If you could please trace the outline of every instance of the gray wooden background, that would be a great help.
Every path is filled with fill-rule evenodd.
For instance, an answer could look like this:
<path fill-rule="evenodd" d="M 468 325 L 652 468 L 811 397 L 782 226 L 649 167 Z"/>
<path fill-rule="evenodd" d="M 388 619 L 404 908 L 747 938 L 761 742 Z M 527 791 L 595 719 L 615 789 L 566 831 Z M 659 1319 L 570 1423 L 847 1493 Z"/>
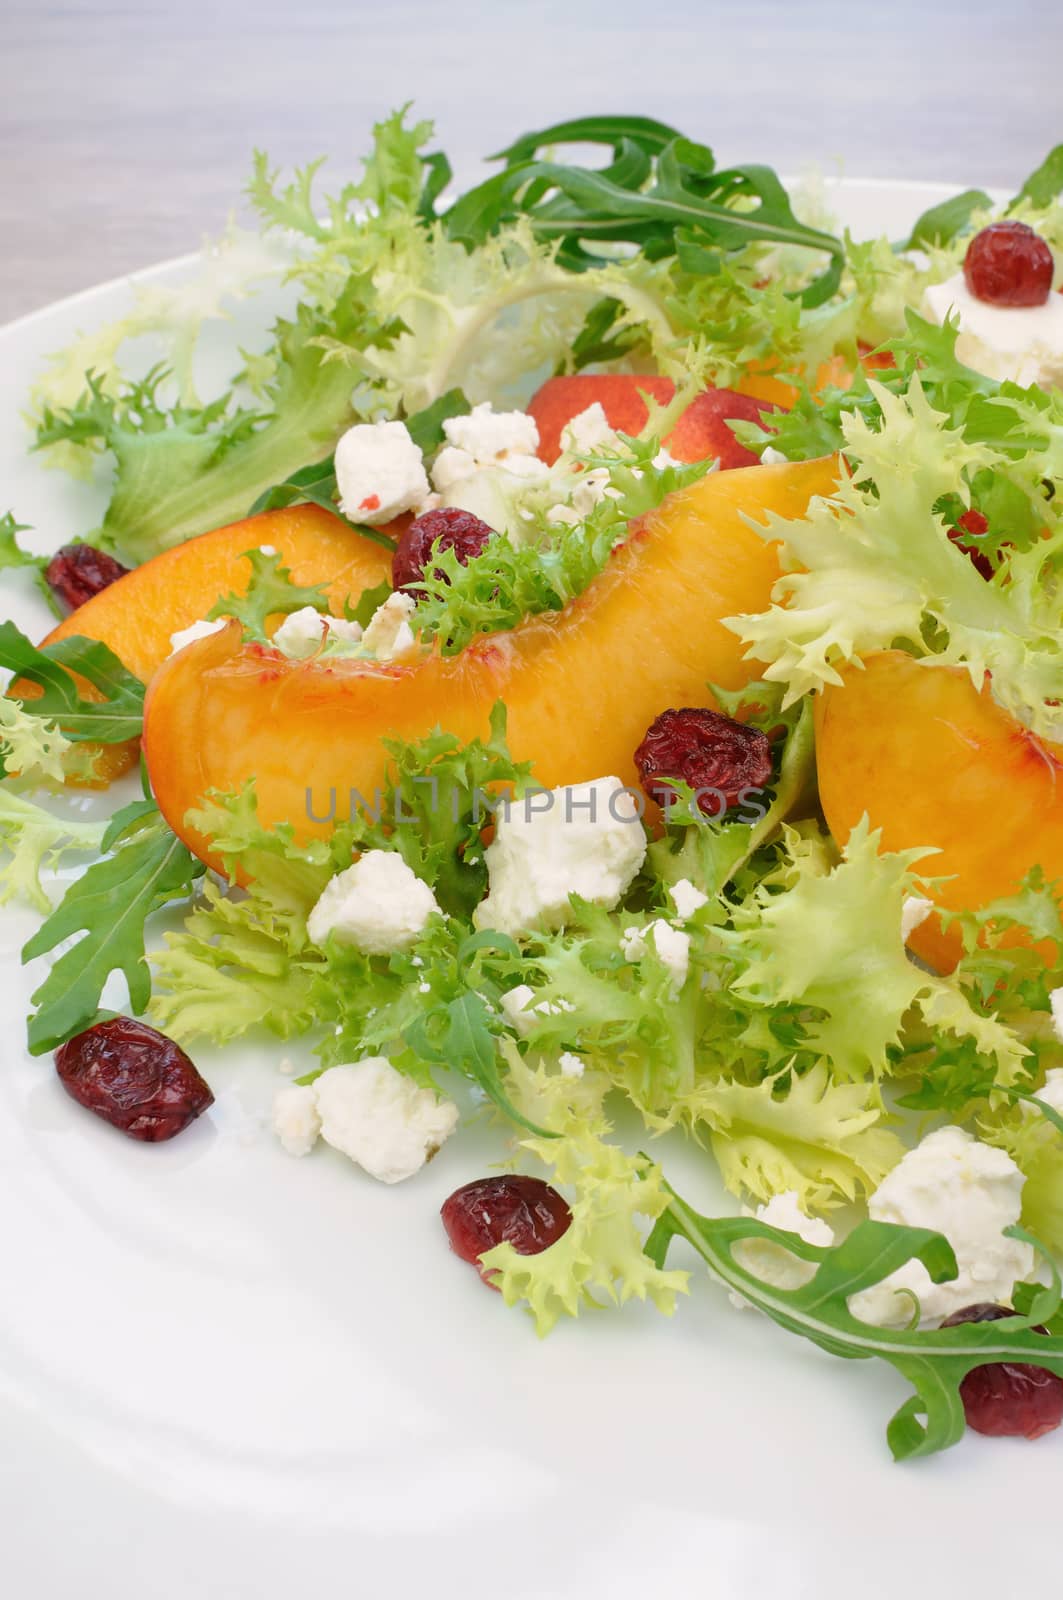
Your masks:
<path fill-rule="evenodd" d="M 193 247 L 237 205 L 254 144 L 285 164 L 329 152 L 337 173 L 353 171 L 372 120 L 407 99 L 431 117 L 459 170 L 527 128 L 591 110 L 637 110 L 662 117 L 713 143 L 725 159 L 764 159 L 791 173 L 812 161 L 853 174 L 1012 184 L 1063 136 L 1063 7 L 1055 0 L 653 0 L 306 0 L 297 5 L 266 0 L 0 0 L 0 322 L 77 289 Z"/>

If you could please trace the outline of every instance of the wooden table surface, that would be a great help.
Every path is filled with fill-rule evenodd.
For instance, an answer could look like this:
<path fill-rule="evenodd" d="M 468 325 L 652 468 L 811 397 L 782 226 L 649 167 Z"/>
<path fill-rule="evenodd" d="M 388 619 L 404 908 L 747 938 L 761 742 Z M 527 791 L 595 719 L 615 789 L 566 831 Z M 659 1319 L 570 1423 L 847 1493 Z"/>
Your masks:
<path fill-rule="evenodd" d="M 458 170 L 526 129 L 592 110 L 636 110 L 663 118 L 713 144 L 723 159 L 765 160 L 790 173 L 811 162 L 857 175 L 955 179 L 984 185 L 1016 183 L 1063 134 L 1063 8 L 1049 0 L 675 0 L 383 0 L 305 0 L 297 5 L 269 0 L 65 0 L 0 0 L 0 322 L 86 286 L 193 247 L 238 205 L 253 146 L 262 145 L 279 164 L 330 154 L 336 174 L 354 172 L 372 120 L 408 99 L 435 122 Z"/>

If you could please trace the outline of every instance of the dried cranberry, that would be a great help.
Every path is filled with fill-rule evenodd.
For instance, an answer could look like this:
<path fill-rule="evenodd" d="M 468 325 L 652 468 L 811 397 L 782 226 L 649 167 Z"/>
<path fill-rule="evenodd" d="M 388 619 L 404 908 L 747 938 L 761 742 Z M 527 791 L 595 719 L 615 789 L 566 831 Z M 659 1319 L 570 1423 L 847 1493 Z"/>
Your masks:
<path fill-rule="evenodd" d="M 46 582 L 58 601 L 70 610 L 75 610 L 130 571 L 108 554 L 88 544 L 70 544 L 62 547 L 52 558 L 45 570 Z"/>
<path fill-rule="evenodd" d="M 169 1037 L 130 1017 L 121 1016 L 93 1025 L 60 1047 L 55 1057 L 58 1074 L 66 1090 L 75 1100 L 133 1139 L 159 1143 L 175 1136 L 212 1105 L 214 1095 L 187 1055 Z"/>
<path fill-rule="evenodd" d="M 1029 1364 L 989 1363 L 973 1369 L 963 1380 L 960 1390 L 968 1426 L 988 1436 L 1023 1436 L 1032 1440 L 1058 1428 L 1063 1421 L 1063 1379 L 1044 1368 Z M 977 1304 L 953 1314 L 941 1325 L 946 1328 L 973 1322 L 980 1323 L 1011 1317 L 1013 1312 L 996 1304 Z M 1046 1335 L 1047 1329 L 1037 1327 L 1036 1332 Z"/>
<path fill-rule="evenodd" d="M 480 1265 L 480 1257 L 499 1243 L 509 1242 L 520 1255 L 532 1255 L 544 1251 L 566 1232 L 572 1220 L 569 1206 L 561 1195 L 543 1180 L 528 1176 L 512 1175 L 475 1180 L 458 1189 L 442 1204 L 441 1215 L 452 1249 L 460 1258 L 477 1266 L 485 1280 L 490 1281 Z"/>
<path fill-rule="evenodd" d="M 674 781 L 685 783 L 696 793 L 700 810 L 712 818 L 741 800 L 745 792 L 761 788 L 769 782 L 773 768 L 771 746 L 766 734 L 707 708 L 668 709 L 655 719 L 633 757 L 646 795 L 666 807 L 674 800 Z"/>
<path fill-rule="evenodd" d="M 464 565 L 474 556 L 481 552 L 495 531 L 474 514 L 457 507 L 443 507 L 426 512 L 415 519 L 399 538 L 392 559 L 392 575 L 395 589 L 405 590 L 422 580 L 434 546 L 438 542 L 440 550 L 453 550 L 460 564 Z M 443 575 L 436 569 L 436 576 Z"/>
<path fill-rule="evenodd" d="M 989 531 L 988 519 L 979 511 L 972 508 L 959 518 L 957 526 L 949 531 L 949 537 L 963 553 L 967 555 L 978 572 L 987 580 L 993 579 L 994 571 L 993 564 L 986 554 L 968 541 L 980 539 Z"/>
<path fill-rule="evenodd" d="M 1053 256 L 1046 242 L 1027 224 L 1017 221 L 999 221 L 989 225 L 975 236 L 968 247 L 964 263 L 964 277 L 970 293 L 982 302 L 1005 307 L 1030 307 L 1045 304 L 1050 293 L 1054 268 Z"/>

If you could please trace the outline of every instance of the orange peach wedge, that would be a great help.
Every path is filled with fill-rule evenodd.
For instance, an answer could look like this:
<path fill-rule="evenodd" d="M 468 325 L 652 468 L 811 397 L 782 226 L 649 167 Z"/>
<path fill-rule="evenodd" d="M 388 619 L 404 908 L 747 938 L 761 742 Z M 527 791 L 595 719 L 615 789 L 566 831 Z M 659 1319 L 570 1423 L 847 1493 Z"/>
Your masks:
<path fill-rule="evenodd" d="M 331 790 L 342 809 L 352 788 L 369 802 L 386 775 L 385 737 L 413 741 L 441 726 L 466 741 L 487 734 L 490 710 L 500 698 L 507 704 L 509 740 L 515 758 L 532 761 L 537 780 L 551 786 L 613 773 L 634 782 L 633 753 L 653 718 L 666 707 L 710 703 L 706 683 L 741 688 L 756 672 L 722 617 L 765 608 L 779 571 L 775 548 L 746 525 L 745 517 L 801 516 L 812 496 L 833 491 L 836 469 L 833 459 L 712 475 L 669 500 L 637 526 L 603 572 L 564 612 L 529 619 L 509 633 L 485 637 L 451 658 L 432 652 L 403 665 L 354 660 L 289 660 L 273 649 L 243 642 L 237 625 L 186 648 L 164 664 L 150 684 L 143 745 L 156 797 L 170 825 L 207 861 L 209 845 L 185 820 L 209 790 L 232 792 L 254 777 L 261 819 L 268 825 L 288 820 L 301 840 L 326 831 Z"/>
<path fill-rule="evenodd" d="M 924 666 L 903 651 L 884 651 L 842 669 L 843 687 L 826 687 L 816 699 L 816 748 L 821 804 L 831 832 L 840 843 L 866 812 L 888 850 L 931 845 L 941 853 L 926 858 L 919 869 L 942 881 L 928 892 L 938 905 L 951 910 L 977 909 L 1014 892 L 1029 869 L 1040 864 L 1049 880 L 1063 878 L 1063 746 L 1039 739 L 994 701 L 988 683 L 980 692 L 961 668 Z M 909 947 L 940 971 L 951 970 L 961 953 L 960 935 L 933 915 L 910 936 Z"/>
<path fill-rule="evenodd" d="M 341 613 L 344 601 L 390 578 L 389 550 L 352 530 L 344 521 L 311 504 L 263 513 L 197 537 L 164 552 L 123 577 L 74 611 L 47 636 L 46 644 L 74 635 L 101 640 L 146 684 L 170 653 L 170 635 L 204 617 L 221 595 L 246 592 L 252 571 L 243 554 L 256 547 L 273 548 L 299 586 L 326 585 L 333 611 Z M 97 748 L 97 782 L 107 783 L 136 764 L 138 742 Z M 25 683 L 13 685 L 14 692 L 32 698 L 33 686 Z M 83 694 L 93 696 L 91 686 L 81 685 Z"/>

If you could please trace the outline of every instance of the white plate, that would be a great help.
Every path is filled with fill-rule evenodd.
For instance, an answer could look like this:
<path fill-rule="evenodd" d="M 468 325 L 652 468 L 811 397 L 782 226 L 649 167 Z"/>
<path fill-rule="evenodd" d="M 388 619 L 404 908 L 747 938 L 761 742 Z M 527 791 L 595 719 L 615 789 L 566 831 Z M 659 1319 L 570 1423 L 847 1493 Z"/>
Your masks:
<path fill-rule="evenodd" d="M 242 1052 L 196 1052 L 217 1092 L 216 1109 L 173 1145 L 136 1146 L 85 1115 L 60 1090 L 48 1058 L 31 1062 L 21 1046 L 27 996 L 41 973 L 20 970 L 17 951 L 36 919 L 10 910 L 1 916 L 3 1063 L 0 1105 L 0 1588 L 20 1600 L 180 1600 L 243 1596 L 274 1600 L 320 1588 L 367 1597 L 431 1595 L 437 1600 L 683 1597 L 953 1597 L 988 1600 L 1042 1588 L 1058 1563 L 1059 1441 L 994 1443 L 972 1436 L 947 1456 L 904 1468 L 890 1464 L 883 1428 L 906 1390 L 888 1370 L 836 1361 L 731 1305 L 704 1280 L 671 1322 L 639 1307 L 566 1325 L 544 1342 L 448 1252 L 436 1212 L 448 1192 L 489 1165 L 497 1148 L 475 1127 L 452 1140 L 420 1178 L 394 1190 L 375 1185 L 329 1151 L 300 1164 L 279 1152 L 264 1124 L 284 1048 L 268 1042 Z M 0 511 L 10 502 L 48 548 L 92 527 L 100 496 L 32 462 L 20 413 L 41 359 L 75 332 L 120 312 L 130 290 L 122 282 L 102 287 L 0 330 Z M 837 189 L 838 208 L 855 229 L 898 232 L 949 187 L 849 182 Z M 4 574 L 5 611 L 38 630 L 48 619 L 21 576 Z M 727 1205 L 700 1163 L 682 1151 L 668 1168 L 705 1205 Z M 234 329 L 244 343 L 270 307 L 259 301 Z M 186 260 L 143 275 L 168 284 L 190 269 Z"/>

